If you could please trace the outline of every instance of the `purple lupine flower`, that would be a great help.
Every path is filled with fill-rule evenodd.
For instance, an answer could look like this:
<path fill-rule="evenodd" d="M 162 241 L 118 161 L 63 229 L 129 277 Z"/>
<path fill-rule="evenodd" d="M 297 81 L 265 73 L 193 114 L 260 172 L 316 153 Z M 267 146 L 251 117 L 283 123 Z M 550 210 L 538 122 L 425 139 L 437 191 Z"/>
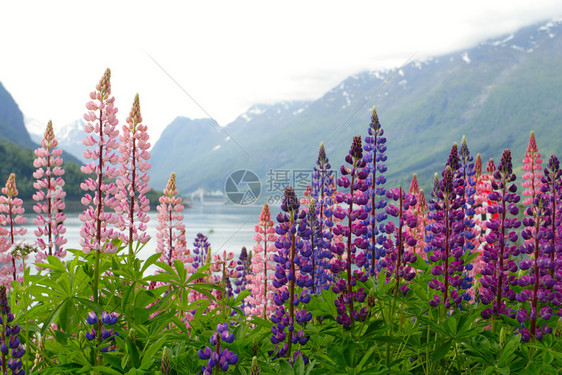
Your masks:
<path fill-rule="evenodd" d="M 433 295 L 433 299 L 429 301 L 430 306 L 437 307 L 442 303 L 447 310 L 461 302 L 462 298 L 461 286 L 462 282 L 462 274 L 464 270 L 464 263 L 463 259 L 464 251 L 463 247 L 465 240 L 463 233 L 465 226 L 465 215 L 461 207 L 465 204 L 464 193 L 464 180 L 454 178 L 454 173 L 450 165 L 455 165 L 454 157 L 443 173 L 443 178 L 434 189 L 433 196 L 430 200 L 430 212 L 428 217 L 435 222 L 429 228 L 432 234 L 431 238 L 426 239 L 430 251 L 428 259 L 432 265 L 431 272 L 434 277 L 429 283 L 429 287 L 439 293 Z"/>
<path fill-rule="evenodd" d="M 376 263 L 379 258 L 385 255 L 385 250 L 380 246 L 386 238 L 383 228 L 383 222 L 388 218 L 384 209 L 387 203 L 384 199 L 385 193 L 384 185 L 386 180 L 383 174 L 387 169 L 385 163 L 388 157 L 385 155 L 386 147 L 386 139 L 377 114 L 375 106 L 373 108 L 370 125 L 368 130 L 369 134 L 365 139 L 365 144 L 363 148 L 365 152 L 363 158 L 366 163 L 365 170 L 369 173 L 366 182 L 369 188 L 365 193 L 368 197 L 368 201 L 364 209 L 369 213 L 368 217 L 364 220 L 364 224 L 367 230 L 362 236 L 367 242 L 367 262 L 366 266 L 371 276 L 375 276 L 377 269 Z"/>
<path fill-rule="evenodd" d="M 11 370 L 11 374 L 21 375 L 25 374 L 25 370 L 22 367 L 21 357 L 25 354 L 25 350 L 21 345 L 18 335 L 20 331 L 20 326 L 9 324 L 14 321 L 14 316 L 11 312 L 10 304 L 8 303 L 6 287 L 4 285 L 0 285 L 0 342 L 1 364 L 2 374 L 8 374 L 7 368 Z"/>
<path fill-rule="evenodd" d="M 387 270 L 387 282 L 394 278 L 397 287 L 404 295 L 408 292 L 409 288 L 406 284 L 399 285 L 401 280 L 408 282 L 414 278 L 415 274 L 415 270 L 408 264 L 416 261 L 417 257 L 410 249 L 416 245 L 416 240 L 410 233 L 405 230 L 405 227 L 414 228 L 417 226 L 417 218 L 408 212 L 408 208 L 415 207 L 417 202 L 414 194 L 405 192 L 400 185 L 399 189 L 390 189 L 386 191 L 386 197 L 399 202 L 398 208 L 390 203 L 386 208 L 386 212 L 391 216 L 398 218 L 398 226 L 396 227 L 393 222 L 389 222 L 384 226 L 386 234 L 394 234 L 394 241 L 389 237 L 383 244 L 385 251 L 385 257 L 380 260 L 381 266 Z"/>
<path fill-rule="evenodd" d="M 311 259 L 312 249 L 308 240 L 311 234 L 311 230 L 308 225 L 305 210 L 299 210 L 300 205 L 292 187 L 287 187 L 285 191 L 281 207 L 282 211 L 277 217 L 278 225 L 274 228 L 279 237 L 275 244 L 279 251 L 273 258 L 276 263 L 275 278 L 273 282 L 274 287 L 279 289 L 272 297 L 277 307 L 271 317 L 273 323 L 271 341 L 277 350 L 276 357 L 286 357 L 291 359 L 293 345 L 299 344 L 304 345 L 308 340 L 308 336 L 304 336 L 304 329 L 299 330 L 299 326 L 304 326 L 313 316 L 304 309 L 299 309 L 300 304 L 307 304 L 310 300 L 310 295 L 304 290 L 312 287 L 312 279 L 309 273 L 313 272 Z M 303 359 L 307 364 L 308 358 L 303 355 Z M 302 291 L 297 294 L 297 287 Z"/>
<path fill-rule="evenodd" d="M 252 254 L 250 250 L 249 255 L 246 247 L 242 247 L 241 253 L 237 262 L 236 270 L 238 273 L 238 278 L 234 282 L 235 286 L 234 290 L 229 294 L 227 290 L 227 295 L 238 294 L 245 290 L 249 281 L 248 278 L 252 273 Z M 244 311 L 248 305 L 245 298 L 241 304 L 240 308 Z M 229 281 L 226 286 L 230 285 Z"/>
<path fill-rule="evenodd" d="M 346 272 L 346 279 L 341 279 L 332 287 L 332 291 L 339 295 L 335 302 L 338 315 L 337 322 L 347 329 L 351 327 L 357 320 L 361 321 L 365 320 L 368 314 L 367 308 L 356 309 L 354 302 L 361 304 L 365 301 L 366 294 L 363 287 L 354 291 L 353 288 L 358 281 L 363 282 L 367 281 L 367 276 L 363 271 L 351 270 L 355 267 L 362 268 L 368 260 L 364 251 L 368 246 L 368 242 L 362 237 L 368 229 L 364 226 L 364 220 L 368 217 L 368 213 L 361 207 L 365 205 L 370 197 L 365 194 L 369 187 L 366 181 L 368 173 L 365 169 L 366 163 L 362 156 L 361 136 L 355 136 L 349 153 L 345 159 L 350 166 L 341 166 L 342 177 L 337 180 L 338 185 L 345 189 L 349 189 L 349 193 L 337 192 L 336 201 L 347 205 L 347 210 L 340 205 L 333 215 L 343 221 L 347 217 L 347 224 L 338 224 L 334 230 L 334 235 L 341 235 L 344 242 L 336 242 L 331 249 L 338 258 L 332 264 L 331 271 L 336 274 Z M 357 255 L 357 248 L 361 249 Z"/>
<path fill-rule="evenodd" d="M 558 291 L 555 296 L 555 301 L 557 301 L 558 305 L 562 304 L 562 210 L 562 172 L 558 158 L 553 155 L 550 159 L 542 180 L 541 191 L 544 195 L 545 199 L 550 211 L 549 228 L 549 233 L 548 235 L 550 246 L 555 250 L 550 252 L 550 260 L 555 266 L 549 270 L 550 277 L 557 279 L 559 287 L 557 287 Z"/>
<path fill-rule="evenodd" d="M 88 341 L 95 341 L 97 338 L 96 346 L 100 345 L 103 343 L 110 343 L 101 348 L 101 352 L 115 351 L 116 347 L 115 341 L 115 337 L 120 334 L 112 328 L 107 329 L 107 326 L 112 326 L 117 323 L 119 316 L 115 313 L 108 313 L 104 311 L 100 319 L 95 313 L 91 312 L 87 315 L 86 321 L 88 324 L 94 326 L 95 328 L 91 328 L 85 335 Z M 98 332 L 96 329 L 101 329 L 98 337 Z"/>
<path fill-rule="evenodd" d="M 526 242 L 514 251 L 512 255 L 527 254 L 531 257 L 522 259 L 519 264 L 519 268 L 524 271 L 528 270 L 528 273 L 515 280 L 515 284 L 524 288 L 515 294 L 515 299 L 521 304 L 516 316 L 518 321 L 524 326 L 519 331 L 524 342 L 529 338 L 534 337 L 541 339 L 543 334 L 549 331 L 548 323 L 553 313 L 552 306 L 556 291 L 553 287 L 557 281 L 550 275 L 549 270 L 555 267 L 549 256 L 556 250 L 549 241 L 550 233 L 550 209 L 547 204 L 548 200 L 544 193 L 539 193 L 533 200 L 532 204 L 525 211 L 526 216 L 522 223 L 525 227 L 521 234 Z M 528 319 L 530 325 L 523 325 Z"/>
<path fill-rule="evenodd" d="M 314 198 L 314 215 L 312 215 L 311 208 L 309 208 L 308 218 L 312 231 L 311 241 L 313 253 L 311 259 L 313 263 L 313 271 L 312 276 L 313 280 L 312 293 L 318 293 L 322 289 L 327 289 L 334 278 L 330 271 L 330 260 L 334 257 L 330 249 L 333 236 L 333 223 L 332 219 L 333 211 L 335 188 L 334 176 L 328 159 L 325 152 L 324 144 L 321 143 L 318 157 L 312 178 L 311 205 Z"/>
<path fill-rule="evenodd" d="M 515 284 L 516 280 L 513 274 L 518 268 L 511 256 L 516 247 L 509 244 L 517 242 L 518 236 L 514 229 L 520 228 L 521 222 L 515 218 L 507 217 L 517 215 L 518 209 L 516 205 L 520 200 L 517 190 L 517 186 L 513 183 L 516 177 L 512 170 L 512 162 L 510 149 L 505 149 L 498 168 L 494 173 L 494 179 L 491 183 L 493 191 L 488 194 L 488 199 L 493 203 L 488 208 L 488 213 L 493 216 L 486 221 L 486 226 L 490 231 L 486 236 L 486 242 L 482 255 L 483 265 L 480 282 L 481 286 L 480 297 L 481 302 L 485 304 L 492 304 L 491 308 L 485 309 L 481 314 L 484 319 L 493 315 L 506 314 L 515 315 L 506 307 L 504 297 L 514 301 L 515 295 L 509 284 Z M 498 217 L 494 218 L 495 213 Z"/>
<path fill-rule="evenodd" d="M 192 267 L 197 271 L 199 267 L 205 264 L 208 253 L 210 249 L 210 244 L 207 237 L 201 233 L 198 233 L 193 243 L 194 247 L 192 251 L 193 257 Z"/>
<path fill-rule="evenodd" d="M 230 343 L 234 342 L 234 334 L 229 334 L 228 329 L 229 328 L 228 323 L 220 324 L 217 325 L 217 331 L 213 333 L 210 339 L 210 343 L 214 348 L 214 350 L 207 346 L 203 349 L 201 349 L 197 352 L 201 360 L 207 360 L 206 365 L 202 366 L 202 374 L 207 375 L 211 375 L 214 369 L 218 372 L 220 368 L 224 373 L 228 371 L 229 366 L 234 365 L 238 362 L 238 356 L 227 348 L 220 347 L 223 342 Z"/>

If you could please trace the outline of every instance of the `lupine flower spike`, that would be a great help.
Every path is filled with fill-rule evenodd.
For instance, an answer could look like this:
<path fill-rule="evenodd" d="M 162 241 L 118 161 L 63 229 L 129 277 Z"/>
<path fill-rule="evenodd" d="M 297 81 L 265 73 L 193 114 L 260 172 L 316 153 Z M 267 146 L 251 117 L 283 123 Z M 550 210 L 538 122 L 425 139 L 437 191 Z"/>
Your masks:
<path fill-rule="evenodd" d="M 275 264 L 273 258 L 277 250 L 275 243 L 278 237 L 275 233 L 274 223 L 271 219 L 269 206 L 265 204 L 261 212 L 260 218 L 258 223 L 255 227 L 255 231 L 254 240 L 258 243 L 253 247 L 254 255 L 252 258 L 252 272 L 248 277 L 249 282 L 248 287 L 252 292 L 247 298 L 249 305 L 246 309 L 247 315 L 260 316 L 265 319 L 272 314 L 276 306 L 271 296 L 276 290 L 272 283 L 274 278 Z"/>
<path fill-rule="evenodd" d="M 11 173 L 6 183 L 6 186 L 2 188 L 2 196 L 0 196 L 0 219 L 1 225 L 0 234 L 8 237 L 0 242 L 1 248 L 0 247 L 1 255 L 0 259 L 4 266 L 0 268 L 1 284 L 9 286 L 11 282 L 17 280 L 17 271 L 23 271 L 23 265 L 16 266 L 15 255 L 8 252 L 15 244 L 15 240 L 16 236 L 23 236 L 28 230 L 22 226 L 26 221 L 24 215 L 23 201 L 17 197 L 18 193 L 14 173 Z"/>
<path fill-rule="evenodd" d="M 81 171 L 87 175 L 94 174 L 93 178 L 89 177 L 80 187 L 87 192 L 82 199 L 82 204 L 89 207 L 78 217 L 82 222 L 80 243 L 85 254 L 93 250 L 114 253 L 117 249 L 111 240 L 118 238 L 118 232 L 111 227 L 118 224 L 119 217 L 112 212 L 118 203 L 114 196 L 118 190 L 115 182 L 108 182 L 118 177 L 120 171 L 115 167 L 119 158 L 116 152 L 119 146 L 117 139 L 119 132 L 116 128 L 118 121 L 116 115 L 118 110 L 114 105 L 115 98 L 111 96 L 110 71 L 108 68 L 96 87 L 96 91 L 90 93 L 91 100 L 86 105 L 88 112 L 83 116 L 87 122 L 84 128 L 88 135 L 83 141 L 84 145 L 91 147 L 84 152 L 84 157 L 92 161 L 81 167 Z"/>
<path fill-rule="evenodd" d="M 172 173 L 168 182 L 167 186 L 159 200 L 160 204 L 157 208 L 158 212 L 157 237 L 157 247 L 156 251 L 162 254 L 160 260 L 167 263 L 171 266 L 174 260 L 181 260 L 188 255 L 185 243 L 185 226 L 183 223 L 183 212 L 182 198 L 178 196 L 178 192 L 176 186 L 176 174 Z"/>
<path fill-rule="evenodd" d="M 62 247 L 67 241 L 63 235 L 66 230 L 63 225 L 66 218 L 63 212 L 65 208 L 64 198 L 66 194 L 63 190 L 64 185 L 62 163 L 62 150 L 57 147 L 58 143 L 53 130 L 52 122 L 49 121 L 41 143 L 42 147 L 35 149 L 36 158 L 33 165 L 38 169 L 32 174 L 37 181 L 33 185 L 37 192 L 32 196 L 37 203 L 33 208 L 37 215 L 33 221 L 38 227 L 35 232 L 40 250 L 37 254 L 35 261 L 40 262 L 49 255 L 54 255 L 60 258 L 65 258 L 66 252 Z"/>
<path fill-rule="evenodd" d="M 338 315 L 337 322 L 347 329 L 351 327 L 355 321 L 364 321 L 368 314 L 367 308 L 356 309 L 357 303 L 361 304 L 365 301 L 366 295 L 364 288 L 353 290 L 358 281 L 365 282 L 368 277 L 364 272 L 353 269 L 363 267 L 367 261 L 367 257 L 364 251 L 368 246 L 368 242 L 363 237 L 367 230 L 363 223 L 369 214 L 362 208 L 369 200 L 369 196 L 363 193 L 370 188 L 366 181 L 368 173 L 365 169 L 366 163 L 362 157 L 361 136 L 355 136 L 349 153 L 345 159 L 349 166 L 341 166 L 342 177 L 337 180 L 337 184 L 344 189 L 349 189 L 349 193 L 337 192 L 336 201 L 347 205 L 347 210 L 340 206 L 333 215 L 341 220 L 347 219 L 347 225 L 339 224 L 334 229 L 334 234 L 341 235 L 344 242 L 338 242 L 332 247 L 332 251 L 339 256 L 345 256 L 345 260 L 338 260 L 332 263 L 332 272 L 336 274 L 346 272 L 346 279 L 341 279 L 332 287 L 332 291 L 339 295 L 335 302 Z"/>
<path fill-rule="evenodd" d="M 385 210 L 386 202 L 384 199 L 385 193 L 384 185 L 386 180 L 383 174 L 386 172 L 387 168 L 385 164 L 387 157 L 385 154 L 386 148 L 386 139 L 377 114 L 375 106 L 372 112 L 370 125 L 368 130 L 369 134 L 365 139 L 364 151 L 365 169 L 368 174 L 366 181 L 369 189 L 364 193 L 368 195 L 368 200 L 365 206 L 365 211 L 369 213 L 368 217 L 364 220 L 364 224 L 368 230 L 362 235 L 367 241 L 367 255 L 368 261 L 367 268 L 371 276 L 375 276 L 376 272 L 376 260 L 385 255 L 385 251 L 381 246 L 386 237 L 382 229 L 383 223 L 387 217 Z"/>
<path fill-rule="evenodd" d="M 115 207 L 117 214 L 121 216 L 120 227 L 124 232 L 124 243 L 129 245 L 129 256 L 133 257 L 133 241 L 137 241 L 141 244 L 145 244 L 150 237 L 146 232 L 148 222 L 149 200 L 145 195 L 150 191 L 148 171 L 152 165 L 148 162 L 150 155 L 148 150 L 150 146 L 147 126 L 142 124 L 142 118 L 140 110 L 139 95 L 137 94 L 134 99 L 133 106 L 119 137 L 121 143 L 119 147 L 120 156 L 119 177 L 117 181 L 118 191 L 115 197 L 120 203 Z"/>
<path fill-rule="evenodd" d="M 525 189 L 522 194 L 526 197 L 523 201 L 523 204 L 527 206 L 533 204 L 533 200 L 540 192 L 540 188 L 542 184 L 541 180 L 543 176 L 542 169 L 543 169 L 541 155 L 538 150 L 534 132 L 531 130 L 529 142 L 523 161 L 523 165 L 522 169 L 526 172 L 522 175 L 523 181 L 522 185 Z"/>
<path fill-rule="evenodd" d="M 233 352 L 227 348 L 222 347 L 223 343 L 234 343 L 234 334 L 229 334 L 228 329 L 229 327 L 227 323 L 217 325 L 217 331 L 211 336 L 210 343 L 214 348 L 212 349 L 207 345 L 204 350 L 202 348 L 197 352 L 201 360 L 207 360 L 206 366 L 202 366 L 202 375 L 212 375 L 214 370 L 216 374 L 221 370 L 226 373 L 231 365 L 235 365 L 238 361 L 238 356 Z"/>
<path fill-rule="evenodd" d="M 291 352 L 294 344 L 306 345 L 309 338 L 299 326 L 303 327 L 312 318 L 312 314 L 303 309 L 299 309 L 299 305 L 306 304 L 310 301 L 310 295 L 303 289 L 312 287 L 312 280 L 310 276 L 312 265 L 310 258 L 312 254 L 309 244 L 306 240 L 310 237 L 311 231 L 307 224 L 305 211 L 299 209 L 300 205 L 292 186 L 285 189 L 280 213 L 277 218 L 278 224 L 275 229 L 279 237 L 275 245 L 279 250 L 274 259 L 277 264 L 273 285 L 279 290 L 272 296 L 277 307 L 271 317 L 273 323 L 271 341 L 277 349 L 276 357 L 288 357 L 290 361 L 294 361 L 296 357 L 302 355 L 304 362 L 308 364 L 308 358 L 299 351 Z M 301 288 L 301 294 L 297 293 L 297 288 Z"/>
<path fill-rule="evenodd" d="M 26 374 L 21 359 L 25 353 L 25 350 L 22 346 L 19 338 L 20 326 L 12 323 L 14 320 L 14 316 L 11 312 L 10 304 L 8 303 L 6 287 L 4 285 L 0 285 L 0 342 L 1 362 L 2 374 L 12 374 L 21 375 Z"/>
<path fill-rule="evenodd" d="M 507 216 L 516 216 L 520 210 L 516 205 L 520 200 L 515 182 L 516 177 L 512 170 L 511 150 L 505 149 L 498 168 L 494 173 L 494 180 L 491 184 L 493 191 L 487 196 L 492 203 L 488 208 L 488 213 L 499 216 L 496 218 L 492 217 L 487 220 L 486 225 L 490 232 L 486 236 L 487 243 L 484 247 L 482 258 L 484 263 L 482 271 L 480 299 L 484 305 L 492 304 L 492 306 L 485 309 L 481 314 L 483 318 L 488 318 L 494 315 L 505 314 L 514 315 L 505 304 L 504 298 L 512 300 L 516 297 L 509 285 L 516 283 L 514 274 L 518 268 L 511 256 L 516 247 L 514 244 L 519 237 L 515 231 L 522 223 L 516 218 L 511 218 Z"/>

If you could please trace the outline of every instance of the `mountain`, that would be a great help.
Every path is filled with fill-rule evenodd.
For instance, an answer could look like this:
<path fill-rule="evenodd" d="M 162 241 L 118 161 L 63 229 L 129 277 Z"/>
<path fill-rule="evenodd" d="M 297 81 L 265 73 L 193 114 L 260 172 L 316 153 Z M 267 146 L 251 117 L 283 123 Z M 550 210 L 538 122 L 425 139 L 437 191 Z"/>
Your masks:
<path fill-rule="evenodd" d="M 21 146 L 28 147 L 32 147 L 33 143 L 25 127 L 23 115 L 17 104 L 9 92 L 4 87 L 0 81 L 0 138 L 14 143 Z"/>
<path fill-rule="evenodd" d="M 388 170 L 386 174 L 389 186 L 400 184 L 408 186 L 412 173 L 416 172 L 422 186 L 429 188 L 434 173 L 442 170 L 453 142 L 459 142 L 465 134 L 472 154 L 481 153 L 485 164 L 488 158 L 499 158 L 504 148 L 512 149 L 515 168 L 519 170 L 531 129 L 535 131 L 540 151 L 546 161 L 551 154 L 560 154 L 562 131 L 562 20 L 554 20 L 520 29 L 516 33 L 485 41 L 472 48 L 421 61 L 413 61 L 398 69 L 379 71 L 366 71 L 349 77 L 320 98 L 311 102 L 281 103 L 254 106 L 222 130 L 211 120 L 176 119 L 161 136 L 152 149 L 152 185 L 159 190 L 163 188 L 171 171 L 177 172 L 179 192 L 190 192 L 202 187 L 211 190 L 222 188 L 228 175 L 238 169 L 250 169 L 258 175 L 262 183 L 262 193 L 271 194 L 284 171 L 294 175 L 294 169 L 311 170 L 315 163 L 320 142 L 324 141 L 332 166 L 337 169 L 349 149 L 353 135 L 367 135 L 372 106 L 376 106 L 387 140 Z"/>

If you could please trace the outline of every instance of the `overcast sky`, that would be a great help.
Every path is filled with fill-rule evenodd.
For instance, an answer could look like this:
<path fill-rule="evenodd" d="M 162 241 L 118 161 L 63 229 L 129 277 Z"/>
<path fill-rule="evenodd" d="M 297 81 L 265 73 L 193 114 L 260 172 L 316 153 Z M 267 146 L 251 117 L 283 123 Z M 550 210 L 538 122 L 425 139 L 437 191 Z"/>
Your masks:
<path fill-rule="evenodd" d="M 523 26 L 562 15 L 561 0 L 381 1 L 203 1 L 196 3 L 189 1 L 98 1 L 86 2 L 74 1 L 5 1 L 0 4 L 0 80 L 16 100 L 24 114 L 45 124 L 51 118 L 57 128 L 82 117 L 89 92 L 93 90 L 108 66 L 112 71 L 112 89 L 123 122 L 130 109 L 135 93 L 140 93 L 142 115 L 154 141 L 168 124 L 178 115 L 196 118 L 207 116 L 174 82 L 170 76 L 221 125 L 226 125 L 254 103 L 317 98 L 348 76 L 363 70 L 386 69 L 400 65 L 414 54 L 414 59 L 421 59 L 472 46 L 485 39 L 509 33 Z"/>

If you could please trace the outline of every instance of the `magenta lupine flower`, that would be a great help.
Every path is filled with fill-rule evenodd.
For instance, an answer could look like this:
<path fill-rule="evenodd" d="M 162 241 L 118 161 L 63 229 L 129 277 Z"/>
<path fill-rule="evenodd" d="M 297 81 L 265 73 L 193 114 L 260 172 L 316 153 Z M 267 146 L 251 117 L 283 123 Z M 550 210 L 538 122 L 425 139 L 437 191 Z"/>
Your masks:
<path fill-rule="evenodd" d="M 541 180 L 543 176 L 542 169 L 543 169 L 541 155 L 538 150 L 534 132 L 531 130 L 529 143 L 523 161 L 523 165 L 522 169 L 526 172 L 522 175 L 523 180 L 522 186 L 526 189 L 521 193 L 526 197 L 523 201 L 523 205 L 527 206 L 532 204 L 534 199 L 540 192 L 540 188 L 542 184 Z"/>
<path fill-rule="evenodd" d="M 366 254 L 367 256 L 367 263 L 366 267 L 369 271 L 370 275 L 374 277 L 377 271 L 376 261 L 386 254 L 381 245 L 386 239 L 383 228 L 383 222 L 388 218 L 385 211 L 386 203 L 384 197 L 386 192 L 384 186 L 386 179 L 383 174 L 387 171 L 386 163 L 387 157 L 385 153 L 386 149 L 386 139 L 375 108 L 373 107 L 371 119 L 368 131 L 369 135 L 365 137 L 364 154 L 363 158 L 366 164 L 365 169 L 368 174 L 366 181 L 369 189 L 364 193 L 369 197 L 364 208 L 369 214 L 363 223 L 367 229 L 362 236 L 367 242 Z"/>
<path fill-rule="evenodd" d="M 398 218 L 398 224 L 397 228 L 393 222 L 388 222 L 384 227 L 386 234 L 394 234 L 394 242 L 390 237 L 382 244 L 386 252 L 385 257 L 380 260 L 381 266 L 387 269 L 387 283 L 393 278 L 399 290 L 405 295 L 409 290 L 407 283 L 401 284 L 401 281 L 410 282 L 415 276 L 415 270 L 408 264 L 416 262 L 417 257 L 410 249 L 416 246 L 416 239 L 408 232 L 404 229 L 407 227 L 411 229 L 417 227 L 417 217 L 408 213 L 408 210 L 415 207 L 417 203 L 415 196 L 411 193 L 406 193 L 401 187 L 398 189 L 387 189 L 386 194 L 387 198 L 398 201 L 398 207 L 392 204 L 388 204 L 385 210 L 388 215 Z"/>
<path fill-rule="evenodd" d="M 530 256 L 519 261 L 519 268 L 523 271 L 529 271 L 514 281 L 518 285 L 524 289 L 515 294 L 515 299 L 521 304 L 516 316 L 521 325 L 530 322 L 519 330 L 522 336 L 522 341 L 528 341 L 532 336 L 542 340 L 543 334 L 552 333 L 552 328 L 547 325 L 554 312 L 552 307 L 558 308 L 561 300 L 556 298 L 556 291 L 555 286 L 558 281 L 550 275 L 549 270 L 555 268 L 555 264 L 550 258 L 550 254 L 555 252 L 555 248 L 548 239 L 551 235 L 550 230 L 550 209 L 547 203 L 548 198 L 542 192 L 533 199 L 533 204 L 527 207 L 523 223 L 525 227 L 521 234 L 526 243 L 513 251 L 513 255 L 526 254 Z"/>
<path fill-rule="evenodd" d="M 269 207 L 266 203 L 261 212 L 260 218 L 258 223 L 255 227 L 255 232 L 254 239 L 257 243 L 253 248 L 254 254 L 252 258 L 252 273 L 247 276 L 248 280 L 248 284 L 247 288 L 251 290 L 251 294 L 247 298 L 248 305 L 245 310 L 246 315 L 261 316 L 265 319 L 273 313 L 276 306 L 272 299 L 272 295 L 276 290 L 272 283 L 274 278 L 275 264 L 273 257 L 277 250 L 275 243 L 278 237 L 275 233 L 274 223 L 271 219 Z"/>
<path fill-rule="evenodd" d="M 176 174 L 172 173 L 166 187 L 163 192 L 164 195 L 159 198 L 160 204 L 157 208 L 158 213 L 157 236 L 157 246 L 156 251 L 162 254 L 160 260 L 167 263 L 171 266 L 174 260 L 182 258 L 186 254 L 185 230 L 185 226 L 182 221 L 184 216 L 182 212 L 184 208 L 181 197 L 177 196 L 178 192 L 176 186 Z"/>
<path fill-rule="evenodd" d="M 218 281 L 224 290 L 228 292 L 228 286 L 231 286 L 229 279 L 238 277 L 238 272 L 236 269 L 237 263 L 233 260 L 234 254 L 230 252 L 223 251 L 223 255 L 213 255 L 213 262 L 210 268 L 211 271 L 219 274 L 219 279 Z M 230 294 L 227 293 L 227 297 L 232 297 L 232 290 L 230 287 Z M 223 295 L 220 292 L 217 296 L 218 299 L 221 299 Z"/>
<path fill-rule="evenodd" d="M 15 174 L 11 173 L 6 183 L 6 186 L 2 188 L 2 196 L 0 196 L 0 224 L 2 228 L 0 233 L 8 237 L 0 243 L 0 262 L 4 264 L 0 269 L 0 284 L 5 285 L 9 287 L 12 281 L 18 280 L 17 272 L 23 272 L 23 263 L 17 267 L 15 261 L 16 258 L 14 254 L 10 254 L 8 251 L 15 243 L 16 236 L 23 236 L 28 230 L 22 226 L 27 220 L 23 216 L 24 212 L 23 201 L 17 197 L 18 193 L 15 180 Z"/>
<path fill-rule="evenodd" d="M 146 231 L 149 219 L 148 212 L 150 208 L 148 198 L 144 195 L 150 191 L 148 170 L 152 167 L 149 162 L 150 154 L 148 150 L 150 146 L 147 126 L 142 124 L 142 119 L 138 94 L 137 93 L 130 113 L 119 137 L 121 143 L 119 147 L 120 157 L 119 176 L 117 180 L 118 191 L 114 198 L 120 203 L 115 207 L 116 212 L 122 219 L 120 223 L 121 228 L 124 232 L 124 243 L 129 245 L 129 255 L 132 256 L 133 252 L 132 242 L 137 241 L 141 244 L 145 244 L 150 238 Z"/>
<path fill-rule="evenodd" d="M 306 219 L 306 212 L 299 209 L 300 205 L 292 186 L 285 189 L 280 213 L 277 218 L 279 224 L 274 228 L 279 237 L 275 244 L 279 251 L 273 257 L 276 264 L 275 278 L 272 284 L 279 290 L 271 296 L 277 307 L 271 317 L 273 323 L 271 341 L 277 350 L 276 357 L 286 357 L 293 362 L 297 355 L 302 355 L 304 362 L 308 363 L 308 358 L 298 351 L 292 352 L 293 345 L 299 344 L 304 346 L 308 341 L 309 337 L 304 333 L 304 325 L 312 318 L 312 314 L 305 309 L 298 306 L 309 302 L 311 297 L 304 289 L 312 287 L 312 280 L 310 276 L 312 269 L 312 264 L 310 260 L 312 253 L 308 240 L 311 232 Z M 301 290 L 300 295 L 297 291 L 297 286 Z"/>
<path fill-rule="evenodd" d="M 447 309 L 458 306 L 462 299 L 462 291 L 464 264 L 464 246 L 465 238 L 463 234 L 465 227 L 465 215 L 463 209 L 464 201 L 464 180 L 454 178 L 454 173 L 451 167 L 455 163 L 448 163 L 447 167 L 443 173 L 443 178 L 439 183 L 433 197 L 430 201 L 430 212 L 429 216 L 434 222 L 429 229 L 433 235 L 428 243 L 430 252 L 428 257 L 432 265 L 431 272 L 434 277 L 429 283 L 429 287 L 440 294 L 433 294 L 433 299 L 428 303 L 435 308 L 441 304 Z"/>
<path fill-rule="evenodd" d="M 357 321 L 364 321 L 368 314 L 367 308 L 356 309 L 357 303 L 361 304 L 365 301 L 366 295 L 364 288 L 353 290 L 357 282 L 365 282 L 368 277 L 364 272 L 352 269 L 356 267 L 360 269 L 366 264 L 367 257 L 364 251 L 368 246 L 368 242 L 362 237 L 368 229 L 364 226 L 364 221 L 369 215 L 362 207 L 369 201 L 369 196 L 363 193 L 370 188 L 366 181 L 368 173 L 365 169 L 366 163 L 362 157 L 361 136 L 355 136 L 349 153 L 345 159 L 349 166 L 341 166 L 342 177 L 337 180 L 337 184 L 344 189 L 349 189 L 349 193 L 338 192 L 335 200 L 348 206 L 346 210 L 340 205 L 333 215 L 342 221 L 348 219 L 346 224 L 337 224 L 333 231 L 335 235 L 341 235 L 343 242 L 336 242 L 332 249 L 335 255 L 339 258 L 332 263 L 331 269 L 334 274 L 346 273 L 346 279 L 339 279 L 332 288 L 333 292 L 339 295 L 335 302 L 338 315 L 337 322 L 345 328 L 350 328 Z"/>
<path fill-rule="evenodd" d="M 80 244 L 85 254 L 92 250 L 113 253 L 118 249 L 110 242 L 120 234 L 112 227 L 118 224 L 120 218 L 113 211 L 119 202 L 113 197 L 117 192 L 117 185 L 113 182 L 109 182 L 120 174 L 115 166 L 120 158 L 116 152 L 119 146 L 117 140 L 119 132 L 116 128 L 118 121 L 116 115 L 118 110 L 114 104 L 115 98 L 111 95 L 110 72 L 108 68 L 94 91 L 90 93 L 91 100 L 86 105 L 88 111 L 84 116 L 86 123 L 84 128 L 87 135 L 83 141 L 84 145 L 91 147 L 84 152 L 84 157 L 92 161 L 81 167 L 81 171 L 87 175 L 94 174 L 94 178 L 87 178 L 85 182 L 80 185 L 82 189 L 93 194 L 87 193 L 81 200 L 83 205 L 88 206 L 83 214 L 79 215 L 79 219 L 83 222 L 80 233 Z"/>
<path fill-rule="evenodd" d="M 485 304 L 492 304 L 491 308 L 485 309 L 481 314 L 483 318 L 488 318 L 493 315 L 506 314 L 512 315 L 511 311 L 507 309 L 503 298 L 514 299 L 515 295 L 509 284 L 513 285 L 516 281 L 514 273 L 518 270 L 517 266 L 511 256 L 516 247 L 515 245 L 510 246 L 510 243 L 514 244 L 517 240 L 518 236 L 514 229 L 520 228 L 521 222 L 515 218 L 507 217 L 517 215 L 519 211 L 516 205 L 520 200 L 517 190 L 517 186 L 513 183 L 516 177 L 512 170 L 511 150 L 505 149 L 498 168 L 494 173 L 494 180 L 491 184 L 493 191 L 489 193 L 488 197 L 492 204 L 488 206 L 488 213 L 493 216 L 487 220 L 486 225 L 490 231 L 487 235 L 482 258 L 485 263 L 482 270 L 480 297 L 481 302 Z M 498 217 L 494 217 L 497 213 Z"/>
<path fill-rule="evenodd" d="M 33 185 L 37 191 L 32 197 L 38 203 L 33 207 L 37 215 L 33 221 L 38 227 L 35 231 L 39 250 L 34 261 L 40 262 L 48 256 L 53 255 L 63 259 L 66 255 L 66 251 L 62 246 L 68 242 L 63 235 L 66 231 L 63 225 L 66 218 L 63 212 L 65 207 L 64 198 L 67 194 L 63 191 L 64 181 L 61 176 L 65 173 L 62 167 L 62 150 L 57 147 L 58 143 L 55 137 L 51 121 L 49 121 L 41 143 L 42 147 L 35 149 L 36 158 L 33 165 L 38 169 L 32 174 L 37 180 Z"/>

